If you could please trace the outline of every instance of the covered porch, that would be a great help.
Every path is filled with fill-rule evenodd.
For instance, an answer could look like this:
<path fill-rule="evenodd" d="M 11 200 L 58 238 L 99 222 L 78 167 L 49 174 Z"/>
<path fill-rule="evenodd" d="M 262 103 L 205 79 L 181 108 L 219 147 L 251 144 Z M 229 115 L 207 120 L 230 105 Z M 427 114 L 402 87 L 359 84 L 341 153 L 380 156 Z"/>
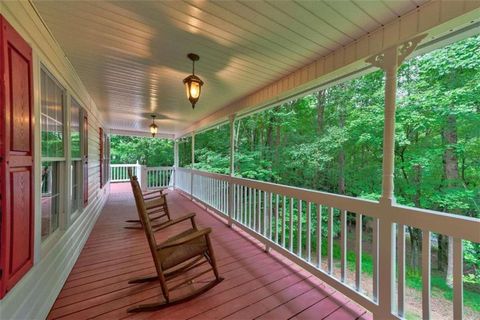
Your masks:
<path fill-rule="evenodd" d="M 127 224 L 123 221 L 137 216 L 130 184 L 126 183 L 112 184 L 110 196 L 85 246 L 49 314 L 48 319 L 159 319 L 312 319 L 370 319 L 371 314 L 344 295 L 326 284 L 294 263 L 275 253 L 266 253 L 262 244 L 237 228 L 228 228 L 226 220 L 208 211 L 200 204 L 190 200 L 180 191 L 168 190 L 169 206 L 174 217 L 190 212 L 196 212 L 199 226 L 213 228 L 212 237 L 220 273 L 225 280 L 207 293 L 189 302 L 155 312 L 132 314 L 126 312 L 128 307 L 141 303 L 147 303 L 161 298 L 161 292 L 157 282 L 146 284 L 127 284 L 128 279 L 154 273 L 153 263 L 143 231 L 122 228 Z M 180 225 L 160 236 L 166 237 L 182 229 Z"/>
<path fill-rule="evenodd" d="M 0 164 L 20 163 L 21 167 L 0 171 L 1 202 L 0 241 L 0 319 L 124 319 L 407 319 L 477 319 L 480 306 L 475 299 L 479 293 L 467 290 L 467 280 L 480 284 L 477 254 L 480 249 L 479 182 L 477 170 L 464 180 L 465 171 L 478 166 L 479 119 L 477 50 L 469 44 L 469 57 L 447 56 L 439 65 L 459 64 L 445 79 L 445 87 L 432 85 L 437 75 L 418 81 L 420 72 L 401 73 L 410 59 L 480 34 L 480 0 L 330 1 L 107 1 L 59 3 L 35 0 L 0 2 L 0 26 L 1 54 L 18 54 L 0 62 L 0 71 L 10 96 L 0 94 L 0 109 L 6 111 L 0 122 L 9 132 L 0 134 L 1 143 L 12 141 L 11 150 L 0 150 Z M 145 191 L 167 187 L 169 207 L 174 217 L 195 211 L 199 225 L 213 228 L 212 238 L 223 282 L 193 300 L 158 311 L 128 314 L 127 307 L 163 298 L 158 283 L 128 284 L 128 279 L 155 272 L 143 230 L 125 229 L 125 220 L 138 217 L 127 173 L 131 168 Z M 312 142 L 295 159 L 311 158 L 312 181 L 320 180 L 316 173 L 338 164 L 330 190 L 322 185 L 291 184 L 281 179 L 262 179 L 262 174 L 274 176 L 273 164 L 264 165 L 264 149 L 274 164 L 289 166 L 292 158 L 279 158 L 281 130 L 301 131 L 308 121 Z M 350 151 L 371 157 L 374 170 L 358 172 L 357 178 L 375 176 L 375 182 L 352 193 L 346 191 L 344 138 L 347 110 L 368 110 L 350 138 L 352 145 L 365 138 L 364 145 Z M 151 138 L 140 147 L 147 150 L 156 142 L 167 141 L 172 161 L 149 167 L 146 159 L 117 160 L 109 151 L 113 136 Z M 419 128 L 437 114 L 443 114 L 423 138 L 439 144 L 418 144 L 418 149 L 431 151 L 435 167 L 431 179 L 441 183 L 420 189 L 422 152 L 409 163 L 410 178 L 399 163 L 399 140 L 405 147 L 424 133 Z M 238 169 L 242 158 L 240 129 L 247 118 L 270 109 L 272 125 L 253 132 L 245 139 L 252 154 L 257 152 L 255 141 L 262 141 L 260 156 L 248 158 L 252 166 L 261 167 L 257 176 Z M 438 255 L 439 235 L 448 271 L 441 284 L 448 280 L 448 304 L 439 305 L 434 285 L 433 256 Z M 198 146 L 212 137 L 203 134 L 217 129 L 219 167 L 200 166 Z M 375 73 L 377 77 L 359 99 L 342 91 L 346 82 Z M 414 230 L 416 235 L 415 294 L 409 296 L 409 243 Z M 405 107 L 417 104 L 426 117 L 398 131 L 400 108 L 406 114 L 418 114 Z M 284 108 L 302 100 L 309 115 L 287 124 L 291 111 Z M 299 160 L 285 175 L 295 176 L 296 182 L 307 179 L 295 171 L 306 164 Z M 324 135 L 325 109 L 331 112 L 331 136 Z M 206 83 L 202 90 L 188 82 L 196 73 Z M 305 137 L 298 134 L 289 147 L 294 154 Z M 436 198 L 435 206 L 422 206 L 420 196 Z M 399 194 L 397 176 L 405 176 L 404 194 Z M 183 228 L 178 226 L 158 237 L 168 237 Z M 436 104 L 445 95 L 453 98 L 440 107 Z M 458 199 L 457 187 L 468 201 L 468 206 Z M 353 162 L 353 173 L 364 159 L 358 157 Z M 320 159 L 327 148 L 333 150 L 327 160 Z M 405 83 L 422 82 L 423 86 L 408 88 Z M 455 117 L 460 105 L 466 118 Z M 347 87 L 350 92 L 360 91 L 361 85 Z M 468 162 L 457 156 L 469 152 Z M 465 122 L 461 130 L 456 130 L 456 122 Z M 350 120 L 357 121 L 358 113 L 351 113 Z M 376 132 L 366 133 L 366 127 L 374 127 Z M 336 86 L 335 96 L 326 95 Z M 457 132 L 468 138 L 457 139 Z M 466 82 L 471 90 L 461 89 Z M 431 86 L 437 90 L 424 93 Z"/>

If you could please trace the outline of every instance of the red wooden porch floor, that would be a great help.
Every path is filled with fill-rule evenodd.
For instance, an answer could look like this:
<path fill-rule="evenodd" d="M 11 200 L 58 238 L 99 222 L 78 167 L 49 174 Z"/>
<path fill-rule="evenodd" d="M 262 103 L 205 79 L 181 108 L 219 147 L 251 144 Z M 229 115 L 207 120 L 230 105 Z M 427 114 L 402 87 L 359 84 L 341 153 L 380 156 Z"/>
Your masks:
<path fill-rule="evenodd" d="M 153 264 L 144 235 L 141 230 L 133 230 L 123 229 L 125 219 L 137 218 L 132 195 L 128 184 L 112 184 L 112 193 L 81 254 L 49 314 L 49 319 L 206 319 L 360 319 L 371 318 L 371 314 L 344 296 L 302 269 L 274 253 L 268 254 L 264 252 L 259 244 L 240 233 L 227 227 L 220 221 L 188 199 L 176 192 L 170 190 L 168 196 L 169 206 L 174 217 L 190 212 L 196 212 L 199 226 L 210 226 L 213 230 L 211 235 L 220 273 L 225 280 L 211 290 L 191 301 L 154 312 L 127 314 L 126 310 L 129 306 L 161 300 L 161 291 L 158 282 L 143 284 L 127 284 L 128 279 L 153 273 Z"/>

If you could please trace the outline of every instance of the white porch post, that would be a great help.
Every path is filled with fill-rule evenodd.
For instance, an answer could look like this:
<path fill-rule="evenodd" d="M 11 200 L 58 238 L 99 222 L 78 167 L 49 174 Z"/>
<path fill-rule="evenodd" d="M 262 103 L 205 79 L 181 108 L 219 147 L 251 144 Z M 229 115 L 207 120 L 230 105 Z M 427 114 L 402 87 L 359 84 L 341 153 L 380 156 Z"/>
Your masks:
<path fill-rule="evenodd" d="M 194 176 L 193 172 L 195 163 L 195 133 L 193 130 L 192 134 L 191 147 L 191 179 L 190 194 L 190 198 L 193 199 L 194 183 Z"/>
<path fill-rule="evenodd" d="M 148 172 L 147 167 L 146 165 L 142 165 L 140 166 L 141 176 L 141 183 L 142 191 L 147 191 L 149 186 L 148 185 Z"/>
<path fill-rule="evenodd" d="M 179 165 L 178 141 L 176 138 L 174 141 L 174 146 L 173 150 L 174 154 L 174 164 L 172 172 L 173 178 L 173 189 L 177 188 L 176 187 L 177 169 Z"/>
<path fill-rule="evenodd" d="M 235 119 L 236 115 L 234 114 L 229 116 L 230 124 L 230 169 L 229 173 L 232 178 L 235 174 L 235 160 L 234 156 L 235 150 L 235 136 L 234 138 L 235 130 Z M 228 226 L 231 227 L 233 219 L 234 201 L 234 188 L 231 178 L 228 184 Z"/>
<path fill-rule="evenodd" d="M 378 290 L 377 297 L 378 309 L 373 311 L 374 319 L 395 319 L 396 305 L 396 245 L 395 241 L 396 229 L 396 225 L 390 216 L 390 209 L 395 204 L 394 189 L 395 125 L 396 98 L 397 88 L 397 70 L 405 58 L 414 50 L 417 45 L 426 35 L 421 35 L 400 45 L 391 47 L 377 55 L 370 58 L 366 61 L 374 66 L 381 68 L 385 71 L 385 97 L 384 128 L 382 194 L 380 201 L 382 211 L 382 215 L 379 219 L 378 242 L 378 257 L 377 261 L 379 273 L 377 286 Z"/>
<path fill-rule="evenodd" d="M 146 191 L 147 186 L 146 185 L 146 169 L 144 173 L 143 167 L 145 166 L 140 165 L 139 161 L 137 159 L 136 166 L 135 164 L 137 178 L 141 188 L 144 191 Z"/>
<path fill-rule="evenodd" d="M 393 47 L 385 52 L 384 68 L 385 74 L 385 96 L 384 129 L 383 164 L 382 195 L 380 201 L 383 205 L 384 213 L 395 203 L 394 190 L 394 164 L 395 132 L 396 89 L 397 80 L 398 56 L 397 47 Z M 396 264 L 396 254 L 395 233 L 396 225 L 389 218 L 385 219 L 383 217 L 379 221 L 379 283 L 378 302 L 380 310 L 380 317 L 384 319 L 392 316 L 396 306 L 395 284 Z"/>

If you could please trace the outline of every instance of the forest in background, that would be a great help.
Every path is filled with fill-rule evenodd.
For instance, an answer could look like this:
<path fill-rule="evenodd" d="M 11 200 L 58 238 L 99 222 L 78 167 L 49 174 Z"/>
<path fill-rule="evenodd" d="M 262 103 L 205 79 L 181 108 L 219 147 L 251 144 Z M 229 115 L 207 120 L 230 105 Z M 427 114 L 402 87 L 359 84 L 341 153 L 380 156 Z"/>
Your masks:
<path fill-rule="evenodd" d="M 235 174 L 242 177 L 375 200 L 381 196 L 384 89 L 384 75 L 382 71 L 377 71 L 237 120 L 235 131 Z M 406 61 L 399 70 L 396 121 L 395 170 L 395 193 L 397 202 L 405 205 L 480 218 L 480 36 L 475 36 Z M 195 135 L 195 169 L 229 174 L 229 125 L 225 124 Z M 451 284 L 452 260 L 451 239 L 442 235 L 434 235 L 436 261 L 434 265 L 435 271 L 440 274 Z M 465 282 L 472 284 L 480 284 L 480 245 L 465 241 Z M 409 262 L 413 277 L 420 268 L 421 242 L 421 230 L 408 227 Z M 191 138 L 186 137 L 180 145 L 180 166 L 191 166 Z"/>
<path fill-rule="evenodd" d="M 376 71 L 237 120 L 235 130 L 235 174 L 242 177 L 375 200 L 379 199 L 381 193 L 384 91 L 384 73 Z M 480 218 L 480 36 L 475 36 L 406 61 L 399 70 L 398 75 L 395 151 L 395 195 L 399 204 Z M 229 125 L 225 124 L 195 135 L 195 169 L 225 174 L 229 172 Z M 112 138 L 112 163 L 135 163 L 135 150 L 141 150 L 141 162 L 152 166 L 165 165 L 173 162 L 172 144 L 158 139 L 145 139 L 145 144 L 131 140 L 126 147 Z M 451 240 L 435 233 L 433 242 L 435 253 L 434 273 L 449 287 L 451 280 Z M 480 273 L 480 244 L 464 241 L 465 281 L 468 290 L 479 293 Z M 408 267 L 410 278 L 418 278 L 421 260 L 421 231 L 408 227 Z M 191 137 L 180 139 L 179 149 L 180 167 L 191 167 Z M 480 311 L 479 295 L 473 295 L 471 306 Z M 165 152 L 155 148 L 165 148 Z"/>
<path fill-rule="evenodd" d="M 171 140 L 163 139 L 155 139 L 143 137 L 131 136 L 111 135 L 110 139 L 111 151 L 111 164 L 133 164 L 138 163 L 149 167 L 166 166 L 173 166 L 174 162 L 173 147 L 173 143 Z"/>

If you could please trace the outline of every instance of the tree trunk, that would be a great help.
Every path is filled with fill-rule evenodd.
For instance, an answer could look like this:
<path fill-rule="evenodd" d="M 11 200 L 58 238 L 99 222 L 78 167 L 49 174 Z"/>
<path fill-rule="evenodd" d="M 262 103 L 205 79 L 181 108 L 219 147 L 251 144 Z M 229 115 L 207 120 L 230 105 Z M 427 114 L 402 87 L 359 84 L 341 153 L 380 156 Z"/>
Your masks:
<path fill-rule="evenodd" d="M 319 136 L 323 134 L 324 128 L 324 114 L 325 108 L 326 94 L 326 90 L 321 90 L 316 93 L 317 103 L 317 132 Z"/>
<path fill-rule="evenodd" d="M 338 189 L 338 193 L 342 195 L 344 195 L 346 190 L 345 185 L 345 152 L 344 154 L 343 142 L 341 147 L 340 145 L 340 149 L 338 157 L 339 169 Z M 339 127 L 342 131 L 343 130 L 345 126 L 345 122 L 346 114 L 345 106 L 341 105 L 340 107 L 339 105 Z"/>
<path fill-rule="evenodd" d="M 409 232 L 410 244 L 411 252 L 410 259 L 410 263 L 411 267 L 415 270 L 419 270 L 420 266 L 419 259 L 420 252 L 419 251 L 420 244 L 422 240 L 421 238 L 422 236 L 421 231 L 417 229 L 407 226 L 408 232 Z"/>
<path fill-rule="evenodd" d="M 457 143 L 457 136 L 456 115 L 452 113 L 447 116 L 444 130 L 443 131 L 443 138 L 446 144 L 443 158 L 445 176 L 448 190 L 457 187 L 459 175 L 458 170 L 458 160 L 455 151 Z M 453 249 L 452 237 L 449 237 L 448 242 L 448 262 L 446 278 L 446 282 L 449 287 L 453 286 Z M 455 213 L 457 208 L 446 208 Z"/>
<path fill-rule="evenodd" d="M 277 116 L 275 123 L 275 128 L 276 134 L 275 133 L 274 153 L 273 166 L 278 172 L 282 171 L 276 169 L 279 169 L 281 165 L 280 158 L 280 154 L 281 134 L 281 121 Z"/>
<path fill-rule="evenodd" d="M 438 234 L 437 241 L 438 245 L 437 256 L 437 268 L 439 271 L 443 271 L 444 270 L 445 250 L 445 246 L 444 241 L 445 243 L 444 237 L 442 234 Z"/>

